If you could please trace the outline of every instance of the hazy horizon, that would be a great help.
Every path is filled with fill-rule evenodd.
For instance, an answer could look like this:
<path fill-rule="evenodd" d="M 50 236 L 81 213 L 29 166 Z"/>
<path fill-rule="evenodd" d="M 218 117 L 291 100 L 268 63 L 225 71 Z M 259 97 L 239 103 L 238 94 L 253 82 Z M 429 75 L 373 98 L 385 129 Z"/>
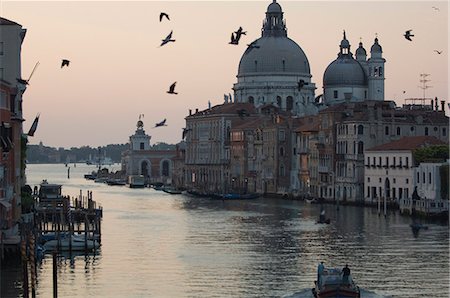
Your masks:
<path fill-rule="evenodd" d="M 39 126 L 35 136 L 29 138 L 30 144 L 37 144 L 41 141 L 47 146 L 64 148 L 126 143 L 135 130 L 139 115 L 144 114 L 144 128 L 151 137 L 151 145 L 160 142 L 175 144 L 181 141 L 181 134 L 189 109 L 207 109 L 209 100 L 212 105 L 223 104 L 223 94 L 233 93 L 231 88 L 235 82 L 240 59 L 248 44 L 261 36 L 261 28 L 267 7 L 272 1 L 246 1 L 160 2 L 152 1 L 130 2 L 44 2 L 2 1 L 1 16 L 23 25 L 27 32 L 22 48 L 22 78 L 28 78 L 36 62 L 40 63 L 23 97 L 24 129 L 26 134 L 37 112 L 41 114 Z M 351 52 L 355 52 L 361 39 L 368 54 L 376 35 L 383 50 L 383 56 L 386 60 L 385 73 L 385 98 L 402 106 L 405 98 L 421 98 L 424 92 L 418 87 L 421 73 L 429 74 L 431 88 L 426 90 L 426 97 L 448 101 L 448 1 L 349 2 L 326 1 L 276 1 L 282 6 L 289 36 L 303 49 L 309 61 L 313 81 L 316 85 L 316 96 L 322 93 L 322 80 L 325 69 L 337 56 L 344 29 L 351 44 Z M 229 35 L 241 25 L 247 33 L 238 46 L 229 45 Z M 175 42 L 159 47 L 160 42 L 172 29 Z M 167 94 L 168 87 L 176 80 L 178 96 Z M 406 40 L 402 35 L 411 28 L 415 36 L 412 42 Z M 170 15 L 170 21 L 159 22 L 159 14 L 162 10 Z M 167 127 L 152 128 L 155 123 L 167 118 Z M 61 59 L 70 59 L 70 67 L 60 69 Z M 434 50 L 444 51 L 438 55 Z"/>

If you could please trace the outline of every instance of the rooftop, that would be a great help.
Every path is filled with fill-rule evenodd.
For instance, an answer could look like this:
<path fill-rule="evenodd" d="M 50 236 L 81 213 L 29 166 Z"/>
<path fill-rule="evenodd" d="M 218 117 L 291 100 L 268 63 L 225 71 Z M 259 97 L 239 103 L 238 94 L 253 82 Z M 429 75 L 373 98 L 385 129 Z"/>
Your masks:
<path fill-rule="evenodd" d="M 416 149 L 421 148 L 427 147 L 431 145 L 445 145 L 446 143 L 440 140 L 435 137 L 429 136 L 415 136 L 411 137 L 404 137 L 399 140 L 384 144 L 373 147 L 366 151 L 408 151 Z"/>

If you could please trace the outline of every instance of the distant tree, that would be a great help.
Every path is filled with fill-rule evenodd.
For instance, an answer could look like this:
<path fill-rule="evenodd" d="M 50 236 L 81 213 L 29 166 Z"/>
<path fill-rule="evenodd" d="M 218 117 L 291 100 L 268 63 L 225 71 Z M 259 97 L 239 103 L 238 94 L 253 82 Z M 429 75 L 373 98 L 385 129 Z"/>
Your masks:
<path fill-rule="evenodd" d="M 449 146 L 447 145 L 435 145 L 433 146 L 426 147 L 424 148 L 420 148 L 413 151 L 413 155 L 416 165 L 422 162 L 442 162 L 446 161 L 449 157 Z"/>

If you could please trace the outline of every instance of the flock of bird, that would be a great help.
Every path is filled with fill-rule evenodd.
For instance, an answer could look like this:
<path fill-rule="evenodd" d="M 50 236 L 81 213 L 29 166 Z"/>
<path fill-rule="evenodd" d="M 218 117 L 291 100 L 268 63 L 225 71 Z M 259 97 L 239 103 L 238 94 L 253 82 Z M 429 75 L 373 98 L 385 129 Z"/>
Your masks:
<path fill-rule="evenodd" d="M 406 30 L 404 35 L 403 35 L 408 41 L 412 41 L 411 37 L 412 37 L 416 36 L 410 32 L 414 31 L 411 29 L 410 30 Z M 433 7 L 431 8 L 437 12 L 441 11 L 440 10 L 438 7 L 434 6 L 431 6 Z M 435 50 L 433 51 L 440 55 L 444 51 L 440 50 Z"/>

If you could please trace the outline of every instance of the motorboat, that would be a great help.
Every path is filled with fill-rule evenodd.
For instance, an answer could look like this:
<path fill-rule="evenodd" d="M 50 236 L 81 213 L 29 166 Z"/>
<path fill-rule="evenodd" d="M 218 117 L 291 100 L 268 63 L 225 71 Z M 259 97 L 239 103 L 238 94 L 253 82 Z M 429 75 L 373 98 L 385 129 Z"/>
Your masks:
<path fill-rule="evenodd" d="M 322 272 L 318 281 L 315 281 L 315 287 L 311 289 L 315 298 L 360 298 L 360 289 L 355 283 L 350 275 L 344 279 L 341 269 L 335 268 L 325 268 Z"/>

